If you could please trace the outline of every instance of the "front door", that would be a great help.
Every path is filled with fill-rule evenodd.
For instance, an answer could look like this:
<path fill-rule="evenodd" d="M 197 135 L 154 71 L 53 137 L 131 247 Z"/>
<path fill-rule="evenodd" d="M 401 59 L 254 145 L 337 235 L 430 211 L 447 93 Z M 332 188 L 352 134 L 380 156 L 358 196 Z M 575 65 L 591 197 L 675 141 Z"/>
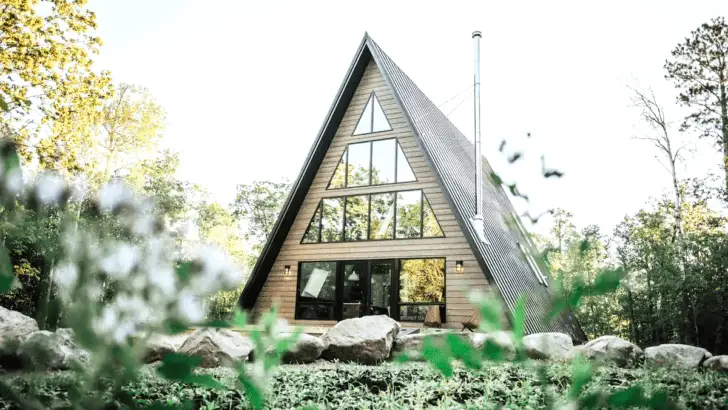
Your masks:
<path fill-rule="evenodd" d="M 343 290 L 341 299 L 342 303 L 341 309 L 342 315 L 342 319 L 348 319 L 362 316 L 365 313 L 368 290 L 368 261 L 350 261 L 341 263 L 341 270 L 342 290 Z"/>
<path fill-rule="evenodd" d="M 394 261 L 390 260 L 383 261 L 370 261 L 370 272 L 369 289 L 366 309 L 366 314 L 375 315 L 385 315 L 392 316 L 391 308 L 392 306 L 392 279 L 394 272 Z"/>

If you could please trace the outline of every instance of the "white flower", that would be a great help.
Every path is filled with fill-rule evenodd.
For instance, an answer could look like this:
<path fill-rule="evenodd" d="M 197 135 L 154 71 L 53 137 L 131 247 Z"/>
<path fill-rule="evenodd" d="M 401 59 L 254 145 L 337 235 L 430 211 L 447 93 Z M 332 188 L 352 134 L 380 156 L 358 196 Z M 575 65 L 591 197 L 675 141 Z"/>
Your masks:
<path fill-rule="evenodd" d="M 166 297 L 170 297 L 175 293 L 176 287 L 176 275 L 174 270 L 169 266 L 160 267 L 160 268 L 153 272 L 149 272 L 149 281 L 157 287 L 162 293 Z"/>
<path fill-rule="evenodd" d="M 54 205 L 59 202 L 66 187 L 65 182 L 62 177 L 56 174 L 45 174 L 38 179 L 36 187 L 36 197 L 41 204 L 50 205 Z"/>
<path fill-rule="evenodd" d="M 23 180 L 21 171 L 17 168 L 14 168 L 7 174 L 5 183 L 7 192 L 13 195 L 19 193 L 23 186 Z"/>
<path fill-rule="evenodd" d="M 54 281 L 62 287 L 68 289 L 72 288 L 75 284 L 78 278 L 78 268 L 74 263 L 66 262 L 56 266 L 53 270 Z"/>
<path fill-rule="evenodd" d="M 128 275 L 134 267 L 139 262 L 140 256 L 140 251 L 138 247 L 130 245 L 126 243 L 122 243 L 117 246 L 99 262 L 99 267 L 110 276 L 117 279 Z"/>
<path fill-rule="evenodd" d="M 188 290 L 184 289 L 178 294 L 177 307 L 178 311 L 183 319 L 191 323 L 196 323 L 202 321 L 205 316 L 205 312 L 199 298 L 194 295 Z"/>
<path fill-rule="evenodd" d="M 97 200 L 99 207 L 103 210 L 110 210 L 115 208 L 124 202 L 130 201 L 133 197 L 132 193 L 124 184 L 117 182 L 105 184 L 99 192 Z"/>

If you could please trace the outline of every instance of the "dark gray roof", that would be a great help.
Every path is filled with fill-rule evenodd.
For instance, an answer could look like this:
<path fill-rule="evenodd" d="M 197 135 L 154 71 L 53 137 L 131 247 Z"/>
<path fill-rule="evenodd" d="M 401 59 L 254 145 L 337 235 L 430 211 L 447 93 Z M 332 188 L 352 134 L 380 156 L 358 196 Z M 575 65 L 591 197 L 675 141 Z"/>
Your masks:
<path fill-rule="evenodd" d="M 568 333 L 576 340 L 585 341 L 586 337 L 571 311 L 549 325 L 542 320 L 542 315 L 550 309 L 551 289 L 540 284 L 518 247 L 519 240 L 527 247 L 530 243 L 519 232 L 506 222 L 506 218 L 517 217 L 502 186 L 496 186 L 491 180 L 492 168 L 483 157 L 483 204 L 485 231 L 489 244 L 481 243 L 468 220 L 475 213 L 475 171 L 474 146 L 369 36 L 365 34 L 336 100 L 283 209 L 279 219 L 240 299 L 241 307 L 248 309 L 252 307 L 299 208 L 308 189 L 368 63 L 373 58 L 402 108 L 419 144 L 439 180 L 463 231 L 491 285 L 502 298 L 509 310 L 513 310 L 520 295 L 527 295 L 525 333 L 556 331 Z"/>

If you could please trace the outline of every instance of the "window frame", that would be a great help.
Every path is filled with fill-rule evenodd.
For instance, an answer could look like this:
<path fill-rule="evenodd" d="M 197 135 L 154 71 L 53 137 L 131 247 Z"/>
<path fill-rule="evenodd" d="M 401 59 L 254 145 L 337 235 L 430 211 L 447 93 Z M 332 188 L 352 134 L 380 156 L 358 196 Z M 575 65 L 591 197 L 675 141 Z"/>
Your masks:
<path fill-rule="evenodd" d="M 522 242 L 518 241 L 517 244 L 520 250 L 526 259 L 526 261 L 539 283 L 548 288 L 548 285 L 547 277 L 543 274 L 541 270 L 530 251 Z"/>
<path fill-rule="evenodd" d="M 327 191 L 331 190 L 356 189 L 368 187 L 375 187 L 399 184 L 417 183 L 418 179 L 399 141 L 398 137 L 387 137 L 377 139 L 362 141 L 348 143 L 345 148 L 340 158 L 337 162 L 333 172 L 327 184 Z M 388 182 L 384 183 L 372 184 L 372 170 L 374 149 L 373 144 L 379 141 L 385 141 L 387 140 L 395 140 L 394 151 L 394 182 Z M 365 143 L 370 144 L 369 151 L 370 155 L 369 166 L 369 184 L 363 185 L 349 186 L 348 182 L 349 172 L 349 163 L 348 159 L 350 145 L 360 144 Z M 399 155 L 397 155 L 398 148 L 402 150 L 403 156 L 415 180 L 399 182 L 398 179 Z M 343 159 L 344 166 L 344 182 L 343 187 L 332 187 L 331 185 L 333 180 L 336 175 L 338 168 Z"/>
<path fill-rule="evenodd" d="M 320 212 L 319 219 L 319 236 L 317 242 L 304 242 L 308 229 L 316 216 L 316 212 L 312 215 L 299 243 L 303 245 L 315 245 L 339 243 L 351 243 L 373 241 L 416 240 L 442 239 L 447 237 L 437 216 L 433 209 L 432 212 L 434 218 L 441 230 L 443 236 L 438 236 L 424 237 L 424 208 L 423 204 L 426 198 L 424 189 L 419 188 L 417 189 L 407 189 L 392 191 L 375 192 L 365 193 L 353 193 L 349 195 L 326 197 L 320 198 L 316 210 Z M 420 191 L 420 233 L 419 237 L 411 238 L 397 238 L 397 193 L 412 191 Z M 394 197 L 393 204 L 394 213 L 393 218 L 393 238 L 371 239 L 372 195 L 379 195 L 381 194 L 393 194 Z M 367 196 L 368 200 L 368 207 L 367 230 L 366 239 L 358 240 L 347 240 L 345 235 L 347 218 L 346 209 L 347 197 Z M 327 199 L 341 199 L 343 202 L 343 218 L 341 230 L 342 241 L 323 241 L 323 201 Z"/>
<path fill-rule="evenodd" d="M 368 135 L 380 133 L 393 131 L 392 125 L 382 107 L 378 97 L 376 95 L 375 91 L 372 91 L 369 95 L 364 106 L 357 122 L 355 125 L 351 135 L 356 136 Z M 388 130 L 373 131 L 374 127 L 374 108 L 375 101 L 382 111 L 389 126 Z M 365 110 L 366 112 L 366 107 L 370 100 L 372 101 L 372 106 L 371 115 L 369 119 L 369 127 L 372 131 L 359 134 L 356 134 L 356 130 L 364 116 Z"/>
<path fill-rule="evenodd" d="M 304 321 L 340 321 L 342 316 L 342 308 L 344 281 L 343 268 L 346 263 L 357 262 L 367 262 L 367 268 L 366 276 L 369 282 L 367 286 L 366 297 L 371 298 L 371 273 L 372 265 L 376 263 L 392 263 L 393 271 L 391 275 L 390 304 L 391 318 L 399 322 L 410 323 L 421 323 L 417 321 L 401 320 L 400 306 L 440 306 L 441 323 L 446 323 L 447 311 L 447 257 L 443 256 L 431 256 L 433 257 L 356 259 L 314 260 L 298 261 L 297 268 L 296 296 L 294 308 L 294 319 Z M 302 266 L 306 263 L 335 263 L 335 285 L 333 307 L 334 319 L 305 319 L 299 316 L 299 306 L 313 303 L 301 301 L 300 290 L 301 284 Z M 444 272 L 443 289 L 443 301 L 435 303 L 421 302 L 412 302 L 400 303 L 400 280 L 401 262 L 405 260 L 425 260 L 428 259 L 443 259 Z M 321 304 L 331 305 L 330 301 Z"/>

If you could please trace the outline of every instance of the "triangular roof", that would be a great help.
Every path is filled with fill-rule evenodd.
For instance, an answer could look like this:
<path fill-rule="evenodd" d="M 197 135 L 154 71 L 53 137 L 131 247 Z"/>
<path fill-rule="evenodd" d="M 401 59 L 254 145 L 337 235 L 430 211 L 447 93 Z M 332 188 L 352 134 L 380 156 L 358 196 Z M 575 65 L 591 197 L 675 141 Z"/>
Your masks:
<path fill-rule="evenodd" d="M 550 290 L 540 284 L 518 247 L 518 241 L 529 242 L 507 224 L 505 217 L 517 217 L 503 187 L 494 185 L 490 176 L 493 170 L 483 157 L 483 202 L 485 234 L 490 244 L 480 242 L 468 219 L 475 213 L 474 160 L 474 146 L 391 59 L 381 49 L 366 32 L 342 85 L 299 175 L 296 180 L 265 246 L 240 297 L 240 304 L 243 309 L 252 309 L 299 210 L 369 62 L 374 60 L 399 104 L 429 165 L 433 169 L 458 222 L 490 284 L 502 298 L 508 308 L 512 312 L 521 294 L 527 295 L 525 333 L 556 331 L 570 334 L 573 339 L 583 341 L 587 339 L 573 313 L 569 312 L 550 326 L 538 318 L 550 308 Z"/>

